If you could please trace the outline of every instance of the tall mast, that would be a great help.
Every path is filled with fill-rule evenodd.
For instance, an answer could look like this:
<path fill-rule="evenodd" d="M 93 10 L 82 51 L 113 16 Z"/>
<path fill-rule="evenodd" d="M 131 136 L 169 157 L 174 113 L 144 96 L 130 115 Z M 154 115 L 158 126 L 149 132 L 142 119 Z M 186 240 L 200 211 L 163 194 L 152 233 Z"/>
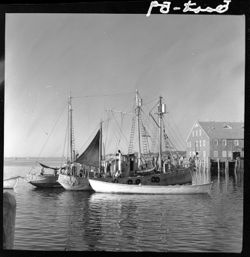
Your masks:
<path fill-rule="evenodd" d="M 102 154 L 102 120 L 100 123 L 100 132 L 99 147 L 99 172 L 101 172 L 101 168 Z"/>
<path fill-rule="evenodd" d="M 166 111 L 165 106 L 166 105 L 162 104 L 162 98 L 160 95 L 158 108 L 159 122 L 159 170 L 162 171 L 162 119 L 163 115 Z"/>
<path fill-rule="evenodd" d="M 140 132 L 140 115 L 141 111 L 142 99 L 139 98 L 139 94 L 137 89 L 136 91 L 136 111 L 138 132 L 138 167 L 142 166 L 141 165 L 141 146 L 140 137 L 141 139 Z"/>
<path fill-rule="evenodd" d="M 73 160 L 73 135 L 72 120 L 72 98 L 71 93 L 70 91 L 69 101 L 68 106 L 69 104 L 69 111 L 68 109 L 69 113 L 69 135 L 70 151 L 70 162 L 74 161 Z"/>

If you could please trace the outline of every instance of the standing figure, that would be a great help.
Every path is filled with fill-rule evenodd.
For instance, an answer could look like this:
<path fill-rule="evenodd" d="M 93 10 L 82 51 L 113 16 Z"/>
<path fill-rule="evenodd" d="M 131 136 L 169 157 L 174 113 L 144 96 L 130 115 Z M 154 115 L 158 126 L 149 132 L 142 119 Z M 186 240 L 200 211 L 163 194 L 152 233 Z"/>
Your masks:
<path fill-rule="evenodd" d="M 122 166 L 121 168 L 122 164 L 122 155 L 120 150 L 118 150 L 118 173 L 121 174 L 121 172 Z"/>

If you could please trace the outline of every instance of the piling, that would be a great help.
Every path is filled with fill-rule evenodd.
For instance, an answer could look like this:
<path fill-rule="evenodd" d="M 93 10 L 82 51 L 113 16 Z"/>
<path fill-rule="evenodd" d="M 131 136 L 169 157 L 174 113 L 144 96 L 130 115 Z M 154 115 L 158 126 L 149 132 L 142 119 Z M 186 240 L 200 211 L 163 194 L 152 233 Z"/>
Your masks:
<path fill-rule="evenodd" d="M 225 162 L 225 177 L 228 178 L 229 176 L 229 162 L 227 159 Z"/>
<path fill-rule="evenodd" d="M 237 160 L 235 160 L 234 165 L 234 173 L 235 179 L 237 182 L 237 168 L 238 164 L 237 166 Z"/>
<path fill-rule="evenodd" d="M 14 245 L 15 221 L 16 215 L 16 201 L 14 196 L 8 192 L 4 192 L 3 195 L 3 249 L 13 249 Z"/>
<path fill-rule="evenodd" d="M 220 166 L 219 157 L 217 160 L 217 164 L 218 178 L 218 182 L 220 179 Z"/>

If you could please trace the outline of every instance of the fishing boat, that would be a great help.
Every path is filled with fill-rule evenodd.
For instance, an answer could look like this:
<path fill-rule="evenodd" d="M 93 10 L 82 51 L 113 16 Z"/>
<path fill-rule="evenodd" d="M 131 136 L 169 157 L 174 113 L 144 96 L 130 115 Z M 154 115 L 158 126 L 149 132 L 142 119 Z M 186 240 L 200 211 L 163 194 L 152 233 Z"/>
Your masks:
<path fill-rule="evenodd" d="M 141 142 L 140 135 L 145 137 L 145 127 L 141 123 L 142 101 L 137 90 L 136 93 L 136 105 L 135 110 L 138 132 L 138 148 L 139 148 L 137 156 L 133 152 L 123 156 L 120 151 L 116 154 L 116 158 L 110 162 L 111 166 L 108 172 L 100 166 L 98 177 L 89 178 L 89 182 L 94 191 L 98 192 L 113 193 L 128 193 L 151 194 L 183 194 L 206 193 L 210 191 L 211 185 L 210 183 L 197 184 L 192 181 L 192 177 L 196 170 L 194 162 L 178 163 L 173 164 L 168 156 L 164 161 L 162 153 L 162 140 L 164 134 L 164 139 L 168 138 L 165 134 L 165 130 L 163 130 L 163 116 L 166 112 L 166 107 L 162 102 L 162 97 L 160 97 L 157 107 L 158 123 L 151 113 L 151 116 L 158 128 L 159 133 L 159 150 L 156 161 L 154 155 L 152 160 L 149 159 L 153 157 L 143 157 L 141 150 Z"/>
<path fill-rule="evenodd" d="M 57 187 L 55 188 L 62 187 L 57 181 L 58 177 L 58 172 L 60 168 L 58 167 L 51 167 L 47 165 L 43 164 L 39 162 L 41 169 L 40 173 L 36 172 L 38 171 L 31 170 L 29 174 L 27 175 L 26 180 L 27 182 L 36 187 L 41 188 L 52 188 Z M 52 170 L 52 171 L 54 173 L 48 172 Z"/>
<path fill-rule="evenodd" d="M 69 99 L 68 104 L 69 139 L 70 151 L 70 158 L 65 166 L 60 170 L 57 182 L 66 190 L 81 191 L 93 191 L 88 181 L 88 177 L 93 177 L 96 171 L 96 167 L 99 167 L 99 160 L 100 162 L 99 151 L 100 137 L 101 133 L 99 129 L 98 131 L 93 139 L 84 152 L 80 156 L 76 156 L 75 153 L 74 144 L 72 120 L 72 98 L 70 95 Z"/>
<path fill-rule="evenodd" d="M 21 176 L 15 176 L 17 177 L 13 177 L 6 179 L 4 179 L 4 184 L 3 188 L 6 189 L 15 189 L 16 186 L 20 177 Z"/>
<path fill-rule="evenodd" d="M 93 189 L 95 192 L 104 193 L 114 193 L 137 194 L 200 194 L 209 193 L 211 189 L 211 183 L 202 184 L 198 185 L 171 185 L 165 186 L 167 185 L 159 186 L 161 185 L 143 184 L 137 184 L 139 185 L 133 184 L 117 183 L 113 183 L 110 181 L 106 181 L 98 179 L 92 178 L 93 179 L 89 179 L 90 184 Z"/>

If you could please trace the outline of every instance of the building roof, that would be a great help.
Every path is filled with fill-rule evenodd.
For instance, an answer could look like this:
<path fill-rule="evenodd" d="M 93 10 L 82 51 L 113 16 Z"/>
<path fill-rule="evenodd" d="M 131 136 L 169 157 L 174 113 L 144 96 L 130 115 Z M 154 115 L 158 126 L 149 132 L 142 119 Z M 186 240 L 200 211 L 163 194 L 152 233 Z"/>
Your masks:
<path fill-rule="evenodd" d="M 199 121 L 200 126 L 201 126 L 210 138 L 223 139 L 244 139 L 244 123 L 242 122 L 217 122 L 213 121 L 205 122 Z"/>

